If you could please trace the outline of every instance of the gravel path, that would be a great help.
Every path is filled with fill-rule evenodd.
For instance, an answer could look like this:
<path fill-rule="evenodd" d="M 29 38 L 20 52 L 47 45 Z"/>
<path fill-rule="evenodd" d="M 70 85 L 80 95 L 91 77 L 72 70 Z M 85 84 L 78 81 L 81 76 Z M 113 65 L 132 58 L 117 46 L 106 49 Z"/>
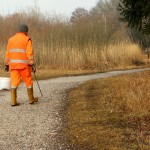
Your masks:
<path fill-rule="evenodd" d="M 10 91 L 0 91 L 0 150 L 53 150 L 68 149 L 63 147 L 63 145 L 59 143 L 58 138 L 58 132 L 62 126 L 62 121 L 61 112 L 65 99 L 65 93 L 67 89 L 74 87 L 88 80 L 100 78 L 104 78 L 112 76 L 120 75 L 121 74 L 130 73 L 147 70 L 148 69 L 133 69 L 135 70 L 121 71 L 114 71 L 106 73 L 102 73 L 90 75 L 83 76 L 69 77 L 63 77 L 49 80 L 39 81 L 40 86 L 42 90 L 44 97 L 39 99 L 41 100 L 35 105 L 29 105 L 28 102 L 27 92 L 23 83 L 18 89 L 18 101 L 22 104 L 17 107 L 10 107 Z M 34 87 L 35 95 L 40 97 L 40 93 L 37 87 L 36 83 L 34 83 Z"/>

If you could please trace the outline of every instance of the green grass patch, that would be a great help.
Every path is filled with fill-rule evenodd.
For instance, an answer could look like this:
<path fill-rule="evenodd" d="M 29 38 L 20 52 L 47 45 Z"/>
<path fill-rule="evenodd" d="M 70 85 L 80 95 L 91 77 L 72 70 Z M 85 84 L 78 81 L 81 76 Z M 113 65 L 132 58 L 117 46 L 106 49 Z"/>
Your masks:
<path fill-rule="evenodd" d="M 135 150 L 139 149 L 150 150 L 150 71 L 145 71 L 147 72 L 126 75 L 105 79 L 101 79 L 87 82 L 74 89 L 70 90 L 67 96 L 68 102 L 66 112 L 67 125 L 64 129 L 69 141 L 70 145 L 73 145 L 79 149 L 99 150 L 103 149 L 116 150 L 127 150 L 131 149 Z"/>

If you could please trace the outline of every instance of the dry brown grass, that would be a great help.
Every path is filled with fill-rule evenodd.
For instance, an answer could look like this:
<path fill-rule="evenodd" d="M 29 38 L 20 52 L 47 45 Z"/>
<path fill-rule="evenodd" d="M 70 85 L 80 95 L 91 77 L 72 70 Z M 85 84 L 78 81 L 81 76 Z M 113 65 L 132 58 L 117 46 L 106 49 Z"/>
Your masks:
<path fill-rule="evenodd" d="M 100 49 L 95 46 L 97 45 L 87 45 L 87 47 L 83 49 L 82 50 L 77 47 L 73 47 L 60 45 L 47 44 L 43 42 L 44 43 L 34 43 L 35 57 L 35 63 L 38 69 L 41 70 L 53 69 L 56 70 L 96 70 L 103 71 L 115 69 L 120 69 L 132 67 L 141 66 L 144 64 L 144 59 L 143 59 L 141 50 L 139 46 L 140 45 L 129 43 L 131 42 L 125 42 L 106 46 L 102 46 Z M 5 52 L 4 45 L 2 50 L 0 50 L 1 57 L 0 62 L 0 66 L 4 66 L 4 58 Z"/>
<path fill-rule="evenodd" d="M 76 146 L 80 149 L 100 150 L 104 149 L 115 150 L 127 150 L 131 149 L 135 150 L 137 149 L 146 150 L 150 150 L 150 98 L 150 81 L 149 70 L 147 72 L 114 77 L 107 79 L 102 79 L 88 82 L 69 92 L 68 97 L 67 114 L 66 112 L 67 120 L 67 128 L 64 129 L 67 134 L 68 138 L 71 144 Z"/>
<path fill-rule="evenodd" d="M 139 61 L 140 63 L 142 60 L 141 50 L 139 46 L 140 45 L 129 43 L 124 42 L 122 43 L 111 45 L 107 45 L 109 46 L 103 49 L 105 50 L 101 51 L 102 61 L 103 62 L 109 63 L 111 67 L 112 66 L 114 65 L 117 66 L 121 66 L 132 65 L 137 62 Z"/>
<path fill-rule="evenodd" d="M 45 68 L 58 69 L 76 69 L 76 70 L 80 69 L 85 70 L 83 69 L 88 69 L 92 70 L 97 69 L 102 70 L 118 68 L 123 68 L 131 66 L 141 65 L 143 64 L 142 53 L 140 48 L 137 44 L 133 44 L 129 42 L 125 42 L 117 44 L 113 45 L 110 44 L 110 45 L 99 48 L 96 47 L 96 45 L 87 45 L 87 47 L 83 49 L 82 50 L 77 47 L 62 47 L 58 45 L 57 45 L 53 47 L 50 45 L 45 46 L 37 45 L 35 54 L 35 58 L 37 63 L 39 67 L 45 69 Z"/>

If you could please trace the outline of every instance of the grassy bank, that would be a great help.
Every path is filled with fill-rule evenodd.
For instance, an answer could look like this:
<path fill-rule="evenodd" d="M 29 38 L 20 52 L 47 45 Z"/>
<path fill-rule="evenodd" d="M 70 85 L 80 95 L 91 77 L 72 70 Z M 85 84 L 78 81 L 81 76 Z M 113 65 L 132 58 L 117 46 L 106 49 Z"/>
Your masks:
<path fill-rule="evenodd" d="M 146 72 L 114 77 L 107 79 L 103 79 L 91 81 L 84 84 L 70 91 L 68 95 L 68 102 L 66 114 L 67 120 L 67 126 L 64 130 L 67 134 L 70 144 L 73 145 L 78 146 L 78 149 L 100 150 L 103 149 L 115 150 L 142 149 L 146 150 L 150 149 L 150 135 L 149 131 L 150 127 L 150 89 L 150 81 L 149 71 Z"/>

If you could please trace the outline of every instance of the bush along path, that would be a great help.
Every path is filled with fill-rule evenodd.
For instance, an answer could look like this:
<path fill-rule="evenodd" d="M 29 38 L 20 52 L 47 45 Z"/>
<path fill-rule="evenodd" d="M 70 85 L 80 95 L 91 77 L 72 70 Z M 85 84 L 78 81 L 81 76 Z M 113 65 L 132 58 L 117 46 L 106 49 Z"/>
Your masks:
<path fill-rule="evenodd" d="M 84 82 L 90 80 L 101 78 L 105 78 L 109 77 L 123 74 L 128 73 L 133 73 L 147 70 L 149 69 L 132 69 L 134 70 L 119 71 L 115 71 L 104 73 L 99 73 L 90 75 L 70 77 L 62 77 L 54 79 L 39 81 L 39 83 L 43 93 L 43 97 L 39 101 L 39 102 L 34 105 L 29 105 L 28 102 L 27 92 L 23 83 L 18 89 L 18 101 L 21 105 L 17 107 L 11 107 L 10 102 L 10 91 L 0 91 L 0 149 L 3 150 L 35 150 L 57 150 L 62 149 L 69 150 L 70 148 L 66 146 L 66 144 L 62 142 L 62 138 L 60 133 L 63 123 L 63 111 L 65 103 L 66 103 L 65 94 L 68 89 L 75 87 Z M 34 87 L 35 96 L 40 96 L 40 92 L 35 82 Z"/>

